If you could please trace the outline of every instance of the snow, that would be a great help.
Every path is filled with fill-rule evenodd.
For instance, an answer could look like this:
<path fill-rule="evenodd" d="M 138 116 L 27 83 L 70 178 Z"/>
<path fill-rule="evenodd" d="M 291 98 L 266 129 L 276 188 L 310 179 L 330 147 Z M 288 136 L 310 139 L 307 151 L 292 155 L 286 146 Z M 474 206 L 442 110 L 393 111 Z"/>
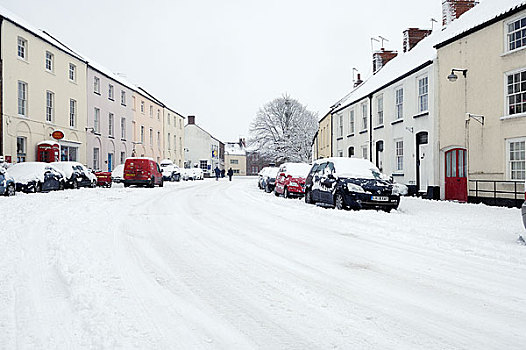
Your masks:
<path fill-rule="evenodd" d="M 225 144 L 225 154 L 230 155 L 244 156 L 246 155 L 246 151 L 244 147 L 240 146 L 239 143 L 229 143 Z"/>
<path fill-rule="evenodd" d="M 55 146 L 59 146 L 59 143 L 55 141 L 51 140 L 44 140 L 46 141 L 42 141 L 37 144 L 38 145 L 44 145 Z"/>
<path fill-rule="evenodd" d="M 382 178 L 387 179 L 388 177 L 380 172 L 380 170 L 372 163 L 365 159 L 357 158 L 335 157 L 329 158 L 321 159 L 315 162 L 317 164 L 328 162 L 333 162 L 335 171 L 334 175 L 338 176 L 347 177 L 357 178 L 374 179 Z"/>
<path fill-rule="evenodd" d="M 16 183 L 22 183 L 26 184 L 32 181 L 39 181 L 44 182 L 44 174 L 47 168 L 51 167 L 48 163 L 36 162 L 26 162 L 24 163 L 19 163 L 15 164 L 9 168 L 9 174 L 15 179 Z M 57 169 L 57 172 L 62 172 Z"/>
<path fill-rule="evenodd" d="M 306 163 L 285 163 L 280 166 L 280 169 L 285 169 L 285 171 L 287 175 L 291 175 L 293 177 L 299 177 L 306 178 L 312 167 L 312 166 Z"/>
<path fill-rule="evenodd" d="M 3 221 L 0 236 L 0 348 L 197 349 L 524 349 L 526 323 L 526 248 L 514 242 L 523 231 L 519 210 L 404 198 L 398 211 L 388 213 L 373 211 L 340 211 L 308 205 L 301 201 L 275 197 L 257 189 L 256 178 L 236 177 L 232 180 L 165 183 L 165 188 L 137 188 L 85 189 L 17 196 L 0 200 Z"/>

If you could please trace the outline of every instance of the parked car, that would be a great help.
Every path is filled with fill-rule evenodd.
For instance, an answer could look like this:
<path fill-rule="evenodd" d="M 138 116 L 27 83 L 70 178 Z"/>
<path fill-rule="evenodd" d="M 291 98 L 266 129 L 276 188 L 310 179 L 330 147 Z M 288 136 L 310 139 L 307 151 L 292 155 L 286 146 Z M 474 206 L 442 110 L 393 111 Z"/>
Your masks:
<path fill-rule="evenodd" d="M 283 195 L 286 199 L 293 196 L 298 197 L 302 197 L 304 194 L 305 184 L 305 180 L 311 168 L 310 164 L 304 163 L 284 163 L 279 168 L 275 183 L 274 193 L 278 196 Z"/>
<path fill-rule="evenodd" d="M 259 175 L 258 183 L 258 187 L 268 193 L 272 192 L 273 191 L 275 186 L 275 182 L 278 172 L 279 168 L 277 167 L 265 167 L 259 172 L 258 177 Z"/>
<path fill-rule="evenodd" d="M 185 181 L 192 180 L 203 180 L 204 178 L 204 174 L 202 169 L 198 168 L 187 168 L 181 170 L 181 178 Z"/>
<path fill-rule="evenodd" d="M 97 182 L 97 178 L 92 174 L 92 172 L 79 162 L 69 161 L 62 161 L 60 162 L 54 162 L 50 163 L 50 164 L 64 173 L 65 177 L 66 188 L 73 188 L 75 189 L 81 187 L 95 187 Z"/>
<path fill-rule="evenodd" d="M 180 181 L 181 177 L 181 172 L 179 167 L 174 164 L 171 160 L 167 159 L 161 161 L 160 166 L 161 171 L 163 175 L 163 179 L 167 181 Z"/>
<path fill-rule="evenodd" d="M 194 180 L 203 180 L 204 178 L 204 171 L 200 168 L 194 168 L 192 169 L 194 176 Z"/>
<path fill-rule="evenodd" d="M 110 188 L 112 185 L 112 180 L 111 175 L 112 173 L 108 171 L 97 171 L 93 173 L 96 177 L 96 186 Z"/>
<path fill-rule="evenodd" d="M 124 169 L 124 178 L 123 182 L 125 187 L 132 185 L 142 185 L 150 187 L 154 187 L 156 185 L 163 186 L 163 177 L 159 165 L 151 158 L 141 157 L 126 158 Z"/>
<path fill-rule="evenodd" d="M 119 164 L 121 165 L 116 166 L 112 172 L 111 171 L 111 176 L 112 182 L 119 183 L 123 182 L 124 168 L 124 164 Z"/>
<path fill-rule="evenodd" d="M 16 191 L 22 191 L 28 193 L 55 190 L 64 190 L 66 181 L 64 173 L 49 163 L 39 162 L 25 162 L 23 163 L 17 163 L 9 168 L 9 174 L 14 178 L 16 185 Z"/>
<path fill-rule="evenodd" d="M 356 158 L 335 157 L 317 160 L 313 165 L 306 180 L 305 201 L 311 204 L 318 203 L 322 205 L 335 207 L 339 209 L 379 209 L 387 211 L 398 208 L 400 200 L 399 187 L 395 186 L 389 177 L 381 173 L 376 166 L 367 160 Z"/>
<path fill-rule="evenodd" d="M 13 177 L 11 176 L 5 168 L 0 166 L 0 195 L 10 196 L 14 196 L 16 192 L 16 184 Z"/>

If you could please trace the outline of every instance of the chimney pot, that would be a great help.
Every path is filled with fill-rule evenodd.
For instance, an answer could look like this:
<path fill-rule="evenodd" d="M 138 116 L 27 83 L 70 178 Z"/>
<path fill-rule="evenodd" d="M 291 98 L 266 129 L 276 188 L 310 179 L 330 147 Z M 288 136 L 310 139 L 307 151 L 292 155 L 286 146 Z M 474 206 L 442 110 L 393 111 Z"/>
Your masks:
<path fill-rule="evenodd" d="M 446 26 L 453 21 L 458 18 L 466 12 L 468 11 L 480 2 L 476 0 L 443 0 L 442 6 L 443 10 L 443 26 Z"/>
<path fill-rule="evenodd" d="M 191 115 L 189 115 L 188 118 L 188 124 L 195 124 L 195 116 Z"/>

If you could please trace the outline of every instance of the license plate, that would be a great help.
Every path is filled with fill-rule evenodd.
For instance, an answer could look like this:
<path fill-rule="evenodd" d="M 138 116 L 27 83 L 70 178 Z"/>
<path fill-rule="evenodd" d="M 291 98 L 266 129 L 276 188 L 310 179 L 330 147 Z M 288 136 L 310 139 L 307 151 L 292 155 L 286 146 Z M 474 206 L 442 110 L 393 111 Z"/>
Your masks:
<path fill-rule="evenodd" d="M 128 176 L 133 177 L 136 175 L 134 174 L 127 174 Z"/>
<path fill-rule="evenodd" d="M 380 201 L 385 202 L 389 201 L 389 197 L 385 196 L 373 196 L 372 195 L 371 200 L 376 201 Z"/>

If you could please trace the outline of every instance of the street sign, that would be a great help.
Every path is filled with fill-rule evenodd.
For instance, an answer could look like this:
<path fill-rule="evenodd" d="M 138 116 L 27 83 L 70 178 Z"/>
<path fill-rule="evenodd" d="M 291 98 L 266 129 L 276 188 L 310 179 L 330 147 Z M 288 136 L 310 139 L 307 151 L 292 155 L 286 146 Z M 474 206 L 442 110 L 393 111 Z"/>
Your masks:
<path fill-rule="evenodd" d="M 56 130 L 54 131 L 53 131 L 51 135 L 54 139 L 59 140 L 63 139 L 64 137 L 64 132 L 60 130 Z"/>

